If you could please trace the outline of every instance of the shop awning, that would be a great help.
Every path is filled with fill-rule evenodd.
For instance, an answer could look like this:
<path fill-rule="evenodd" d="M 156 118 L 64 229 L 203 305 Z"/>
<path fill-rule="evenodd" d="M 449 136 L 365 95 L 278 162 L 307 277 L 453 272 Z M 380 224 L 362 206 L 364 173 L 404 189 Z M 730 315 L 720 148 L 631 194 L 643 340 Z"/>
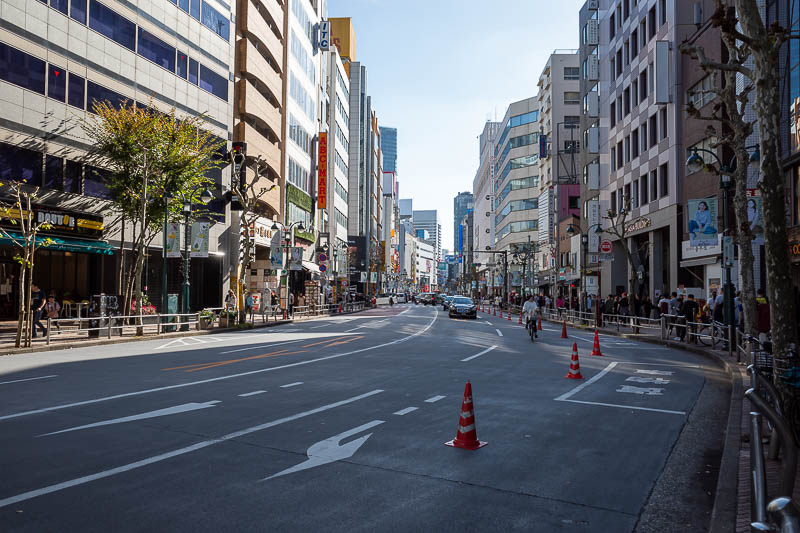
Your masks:
<path fill-rule="evenodd" d="M 113 255 L 115 248 L 107 242 L 65 238 L 61 237 L 37 235 L 36 240 L 37 247 L 42 246 L 49 250 L 55 250 L 73 252 Z M 13 245 L 24 242 L 24 238 L 21 234 L 14 232 L 7 232 L 8 234 L 0 234 L 0 244 Z M 49 240 L 50 244 L 45 247 L 45 240 Z"/>
<path fill-rule="evenodd" d="M 710 256 L 694 259 L 685 260 L 680 262 L 680 267 L 684 268 L 714 264 L 718 262 L 719 258 L 718 256 Z"/>
<path fill-rule="evenodd" d="M 313 273 L 320 273 L 320 271 L 318 265 L 312 262 L 306 261 L 302 261 L 302 267 L 306 270 Z"/>

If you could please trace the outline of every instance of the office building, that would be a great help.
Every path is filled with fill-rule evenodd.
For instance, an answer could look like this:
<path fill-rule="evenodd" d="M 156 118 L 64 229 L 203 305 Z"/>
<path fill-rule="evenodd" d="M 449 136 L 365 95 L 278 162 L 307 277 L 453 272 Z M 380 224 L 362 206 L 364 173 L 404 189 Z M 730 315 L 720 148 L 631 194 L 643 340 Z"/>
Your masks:
<path fill-rule="evenodd" d="M 458 229 L 466 213 L 474 207 L 474 197 L 472 192 L 460 192 L 454 199 L 454 220 L 453 224 L 454 232 L 454 238 L 453 247 L 454 253 L 458 254 L 461 247 L 459 244 L 459 233 Z"/>
<path fill-rule="evenodd" d="M 81 119 L 92 120 L 94 103 L 105 100 L 118 107 L 124 102 L 148 105 L 166 113 L 174 107 L 178 115 L 207 115 L 205 128 L 222 141 L 232 139 L 234 106 L 232 76 L 234 58 L 232 16 L 229 3 L 213 0 L 174 3 L 109 0 L 102 2 L 22 0 L 4 3 L 0 36 L 0 174 L 4 180 L 21 180 L 41 188 L 35 216 L 69 217 L 89 229 L 78 234 L 76 225 L 58 224 L 40 233 L 60 240 L 38 253 L 35 276 L 45 290 L 54 289 L 60 298 L 65 292 L 86 298 L 99 293 L 121 294 L 120 271 L 130 266 L 131 252 L 118 253 L 123 234 L 130 247 L 130 224 L 124 235 L 108 202 L 110 195 L 103 172 L 84 161 L 91 145 L 79 123 Z M 191 259 L 191 309 L 220 305 L 236 244 L 228 240 L 227 225 L 231 217 L 220 197 L 220 190 L 230 184 L 230 170 L 210 172 L 217 185 L 217 197 L 211 207 L 218 213 L 209 232 L 209 257 Z M 162 236 L 153 239 L 146 266 L 147 294 L 153 302 L 161 303 L 161 272 L 168 270 L 168 292 L 180 293 L 182 276 L 178 258 L 161 261 Z M 18 276 L 17 250 L 11 245 L 0 245 L 0 273 L 4 280 Z M 7 219 L 0 224 L 13 227 Z"/>
<path fill-rule="evenodd" d="M 479 166 L 473 181 L 474 212 L 473 223 L 473 255 L 468 259 L 478 265 L 475 270 L 481 296 L 487 296 L 493 289 L 489 283 L 491 277 L 488 273 L 489 268 L 488 264 L 492 262 L 493 255 L 480 252 L 493 249 L 495 228 L 494 205 L 495 147 L 500 123 L 488 121 L 484 124 L 483 130 L 479 137 Z"/>
<path fill-rule="evenodd" d="M 383 160 L 384 171 L 393 172 L 397 175 L 397 129 L 388 127 L 380 127 L 381 143 L 381 149 L 383 153 L 384 161 Z"/>
<path fill-rule="evenodd" d="M 422 239 L 433 247 L 434 257 L 437 261 L 441 256 L 441 226 L 438 220 L 438 214 L 437 210 L 414 210 L 412 219 L 414 228 L 418 236 L 422 234 Z"/>

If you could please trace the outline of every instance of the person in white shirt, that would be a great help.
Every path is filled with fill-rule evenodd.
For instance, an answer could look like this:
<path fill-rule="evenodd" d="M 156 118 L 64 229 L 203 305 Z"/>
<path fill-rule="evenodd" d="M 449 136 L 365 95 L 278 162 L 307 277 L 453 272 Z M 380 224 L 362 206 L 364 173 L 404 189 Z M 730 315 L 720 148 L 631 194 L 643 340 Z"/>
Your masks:
<path fill-rule="evenodd" d="M 526 327 L 533 327 L 534 329 L 535 337 L 538 338 L 538 334 L 535 323 L 533 324 L 529 324 L 535 320 L 535 316 L 538 311 L 538 306 L 536 302 L 535 303 L 535 298 L 531 295 L 528 299 L 523 306 L 523 313 L 526 317 Z"/>

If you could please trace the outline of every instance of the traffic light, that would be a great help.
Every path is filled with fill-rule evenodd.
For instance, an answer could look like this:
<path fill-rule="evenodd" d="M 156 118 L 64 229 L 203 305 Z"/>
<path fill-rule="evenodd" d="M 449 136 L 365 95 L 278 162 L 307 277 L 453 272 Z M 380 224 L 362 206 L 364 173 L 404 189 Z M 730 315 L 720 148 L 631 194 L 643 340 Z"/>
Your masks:
<path fill-rule="evenodd" d="M 238 180 L 238 185 L 241 190 L 246 189 L 246 168 L 244 164 L 247 151 L 247 142 L 235 141 L 232 144 L 231 157 L 233 165 L 233 181 Z"/>

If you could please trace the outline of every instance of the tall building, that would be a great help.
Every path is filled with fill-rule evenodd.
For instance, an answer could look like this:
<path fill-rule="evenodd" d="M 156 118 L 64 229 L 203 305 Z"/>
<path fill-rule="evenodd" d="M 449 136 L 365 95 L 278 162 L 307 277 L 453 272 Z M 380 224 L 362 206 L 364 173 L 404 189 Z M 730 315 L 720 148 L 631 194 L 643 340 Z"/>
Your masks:
<path fill-rule="evenodd" d="M 384 171 L 397 173 L 397 129 L 388 127 L 380 127 L 381 141 L 381 148 L 384 158 Z"/>
<path fill-rule="evenodd" d="M 437 210 L 413 210 L 413 225 L 418 236 L 422 232 L 426 233 L 423 239 L 433 247 L 434 257 L 437 261 L 441 256 L 441 226 L 438 220 L 438 214 Z"/>
<path fill-rule="evenodd" d="M 179 3 L 111 0 L 101 2 L 20 0 L 3 4 L 0 37 L 0 175 L 4 181 L 19 180 L 41 188 L 34 214 L 60 220 L 77 220 L 77 224 L 54 224 L 39 234 L 59 240 L 37 254 L 36 277 L 45 289 L 87 297 L 98 293 L 122 294 L 119 272 L 130 266 L 131 253 L 118 253 L 123 233 L 109 202 L 110 195 L 103 170 L 88 163 L 84 156 L 92 147 L 78 121 L 92 120 L 94 103 L 105 100 L 116 106 L 135 103 L 166 112 L 175 107 L 178 116 L 206 116 L 205 128 L 225 143 L 232 138 L 234 99 L 232 76 L 234 59 L 232 13 L 229 4 L 212 0 Z M 218 214 L 209 234 L 209 257 L 191 259 L 191 309 L 220 306 L 228 282 L 222 282 L 237 248 L 228 237 L 229 212 L 220 198 L 222 188 L 230 185 L 230 170 L 210 172 L 217 185 L 217 197 L 211 207 Z M 162 235 L 152 241 L 146 266 L 147 296 L 161 308 L 161 272 L 168 271 L 168 292 L 179 293 L 182 280 L 179 259 L 161 260 Z M 13 257 L 18 253 L 12 245 L 0 244 L 0 273 L 4 280 L 17 277 L 19 266 Z M 130 224 L 123 236 L 130 246 Z M 13 230 L 13 225 L 6 219 L 0 223 Z M 12 283 L 12 298 L 16 298 L 17 285 Z"/>
<path fill-rule="evenodd" d="M 474 195 L 470 192 L 460 192 L 454 199 L 454 220 L 453 224 L 454 230 L 454 236 L 453 249 L 455 254 L 458 254 L 461 247 L 459 241 L 459 233 L 458 229 L 461 224 L 466 213 L 474 207 Z"/>
<path fill-rule="evenodd" d="M 477 264 L 477 275 L 480 294 L 485 297 L 491 290 L 489 283 L 491 276 L 487 275 L 492 256 L 481 252 L 492 249 L 494 244 L 494 182 L 495 168 L 494 164 L 496 137 L 501 123 L 487 121 L 479 138 L 479 166 L 473 181 L 474 210 L 473 225 L 473 253 L 469 260 Z"/>

